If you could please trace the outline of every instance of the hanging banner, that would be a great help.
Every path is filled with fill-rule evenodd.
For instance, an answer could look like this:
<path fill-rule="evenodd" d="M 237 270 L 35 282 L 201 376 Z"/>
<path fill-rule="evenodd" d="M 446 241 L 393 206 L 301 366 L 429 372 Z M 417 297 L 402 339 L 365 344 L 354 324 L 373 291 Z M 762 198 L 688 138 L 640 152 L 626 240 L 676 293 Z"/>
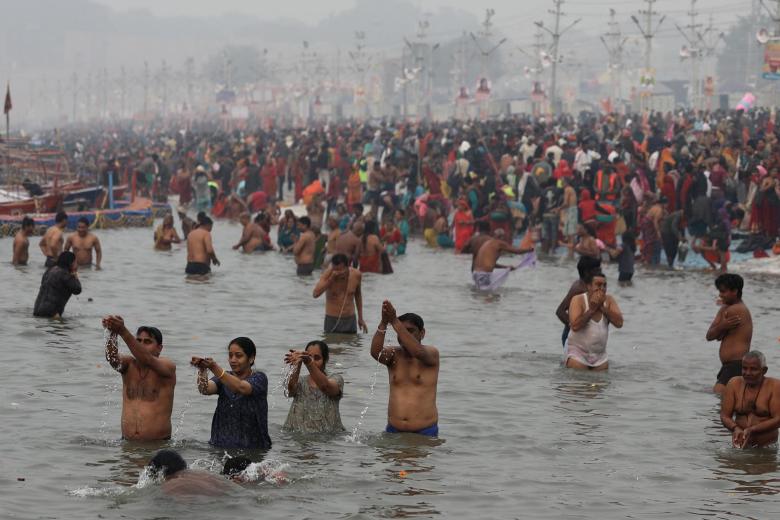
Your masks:
<path fill-rule="evenodd" d="M 776 41 L 769 41 L 764 46 L 764 61 L 762 77 L 767 80 L 780 80 L 780 42 Z"/>

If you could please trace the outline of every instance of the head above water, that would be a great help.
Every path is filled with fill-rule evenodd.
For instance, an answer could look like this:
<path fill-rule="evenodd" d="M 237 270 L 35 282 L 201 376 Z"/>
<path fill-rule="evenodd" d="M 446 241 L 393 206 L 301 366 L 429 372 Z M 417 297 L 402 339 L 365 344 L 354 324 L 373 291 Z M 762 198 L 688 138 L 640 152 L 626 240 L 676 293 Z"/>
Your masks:
<path fill-rule="evenodd" d="M 67 225 L 68 215 L 63 211 L 61 211 L 56 214 L 55 219 L 55 224 L 58 225 L 62 225 L 62 227 L 66 226 Z"/>
<path fill-rule="evenodd" d="M 298 225 L 304 229 L 302 230 L 307 230 L 311 228 L 311 219 L 307 216 L 303 216 L 298 219 Z"/>
<path fill-rule="evenodd" d="M 308 343 L 305 348 L 305 351 L 311 355 L 315 364 L 320 370 L 324 371 L 329 359 L 329 346 L 324 341 L 318 340 L 313 340 Z"/>
<path fill-rule="evenodd" d="M 246 337 L 236 337 L 229 343 L 228 348 L 229 363 L 233 372 L 240 373 L 249 370 L 255 361 L 256 353 L 256 346 L 250 338 Z"/>
<path fill-rule="evenodd" d="M 404 326 L 410 334 L 415 337 L 418 341 L 422 341 L 425 335 L 424 321 L 422 317 L 414 313 L 406 313 L 398 316 L 398 319 Z"/>
<path fill-rule="evenodd" d="M 593 292 L 601 290 L 606 291 L 607 286 L 607 282 L 606 277 L 603 272 L 599 271 L 595 271 L 587 274 L 583 280 L 588 287 L 588 292 Z"/>
<path fill-rule="evenodd" d="M 585 278 L 591 273 L 600 272 L 601 268 L 601 260 L 599 259 L 588 256 L 581 256 L 577 264 L 577 269 L 579 274 L 579 278 L 583 281 L 585 281 Z"/>
<path fill-rule="evenodd" d="M 26 216 L 22 219 L 21 224 L 21 229 L 27 231 L 31 231 L 34 229 L 35 223 L 33 219 L 27 216 Z"/>
<path fill-rule="evenodd" d="M 166 479 L 170 478 L 180 471 L 187 469 L 187 463 L 176 451 L 168 449 L 164 449 L 157 452 L 147 465 L 152 476 L 157 477 L 161 475 Z"/>
<path fill-rule="evenodd" d="M 727 273 L 719 275 L 715 282 L 715 286 L 719 291 L 721 300 L 726 304 L 732 304 L 738 302 L 742 297 L 742 292 L 744 285 L 744 281 L 741 276 L 733 273 Z"/>
<path fill-rule="evenodd" d="M 75 254 L 69 251 L 61 252 L 57 260 L 56 265 L 61 268 L 69 271 L 72 267 L 76 260 Z"/>
<path fill-rule="evenodd" d="M 761 384 L 768 369 L 764 354 L 758 351 L 750 351 L 742 357 L 742 367 L 741 374 L 747 386 L 757 386 Z"/>
<path fill-rule="evenodd" d="M 148 346 L 156 350 L 158 356 L 163 346 L 163 336 L 160 330 L 155 327 L 149 326 L 141 326 L 137 328 L 136 336 L 136 340 L 144 346 Z"/>
<path fill-rule="evenodd" d="M 82 236 L 86 235 L 89 229 L 90 223 L 89 225 L 89 221 L 86 217 L 82 217 L 78 219 L 77 227 L 77 231 L 80 236 Z"/>

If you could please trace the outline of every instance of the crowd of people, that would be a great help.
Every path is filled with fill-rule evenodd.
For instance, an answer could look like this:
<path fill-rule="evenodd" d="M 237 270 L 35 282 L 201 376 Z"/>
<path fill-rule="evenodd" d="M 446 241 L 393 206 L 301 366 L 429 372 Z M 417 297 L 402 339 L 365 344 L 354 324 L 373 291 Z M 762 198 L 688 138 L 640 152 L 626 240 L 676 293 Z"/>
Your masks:
<path fill-rule="evenodd" d="M 295 129 L 264 129 L 226 132 L 206 126 L 173 132 L 166 128 L 64 133 L 65 144 L 88 175 L 132 178 L 144 194 L 167 201 L 177 194 L 181 236 L 169 214 L 154 232 L 154 248 L 161 251 L 186 241 L 188 276 L 203 277 L 220 264 L 212 241 L 213 219 L 239 220 L 243 230 L 233 249 L 248 253 L 277 250 L 294 256 L 299 277 L 322 271 L 313 288 L 313 298 L 326 294 L 323 332 L 345 334 L 369 331 L 363 315 L 362 280 L 364 273 L 391 274 L 393 256 L 407 254 L 407 242 L 415 235 L 428 247 L 472 255 L 472 280 L 477 291 L 498 290 L 510 272 L 554 255 L 577 257 L 578 278 L 555 312 L 563 326 L 563 366 L 584 370 L 607 370 L 608 328 L 622 328 L 624 317 L 601 268 L 603 262 L 616 261 L 621 285 L 632 283 L 635 264 L 675 266 L 689 248 L 726 273 L 731 249 L 753 250 L 758 257 L 775 247 L 780 225 L 780 149 L 771 112 L 754 111 L 628 116 L 586 114 L 549 119 L 522 118 L 487 122 L 341 124 Z M 721 368 L 714 391 L 724 394 L 721 417 L 738 447 L 776 442 L 780 418 L 780 381 L 766 377 L 766 360 L 751 349 L 752 321 L 741 297 L 744 282 L 737 274 L 723 274 L 715 281 L 723 305 L 705 338 L 721 341 Z M 389 369 L 390 393 L 386 431 L 438 436 L 437 385 L 440 352 L 424 342 L 423 318 L 411 312 L 400 316 L 386 300 L 371 345 L 371 356 Z M 163 337 L 156 327 L 140 327 L 134 336 L 118 316 L 108 316 L 102 323 L 113 335 L 106 347 L 106 359 L 123 377 L 122 436 L 129 440 L 170 439 L 176 364 L 161 356 Z M 267 425 L 267 376 L 254 368 L 258 351 L 250 337 L 237 337 L 227 345 L 229 371 L 212 358 L 192 356 L 201 395 L 218 395 L 209 443 L 228 449 L 270 449 Z M 284 428 L 303 433 L 344 431 L 339 411 L 345 379 L 328 371 L 329 346 L 317 339 L 283 357 L 292 370 L 285 390 L 293 400 Z M 47 263 L 34 315 L 60 317 L 70 295 L 81 293 L 77 266 L 101 265 L 102 251 L 86 220 L 66 239 L 67 214 L 59 214 L 39 245 Z M 26 264 L 32 223 L 25 219 L 14 241 L 14 264 Z M 389 326 L 396 332 L 399 346 L 386 347 L 384 337 Z M 500 265 L 502 254 L 526 255 L 515 265 Z M 115 337 L 121 337 L 132 355 L 120 355 Z"/>

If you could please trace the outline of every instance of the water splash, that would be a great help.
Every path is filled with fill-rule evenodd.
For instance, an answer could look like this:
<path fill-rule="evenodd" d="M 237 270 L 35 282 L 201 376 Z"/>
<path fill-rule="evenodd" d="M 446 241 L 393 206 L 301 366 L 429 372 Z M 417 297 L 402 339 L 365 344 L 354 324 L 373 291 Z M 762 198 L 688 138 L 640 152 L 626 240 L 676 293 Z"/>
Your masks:
<path fill-rule="evenodd" d="M 139 476 L 138 481 L 134 487 L 137 489 L 142 489 L 154 485 L 161 484 L 163 480 L 163 476 L 162 472 L 152 472 L 149 466 L 145 466 Z"/>
<path fill-rule="evenodd" d="M 370 389 L 368 400 L 360 415 L 357 423 L 354 427 L 351 434 L 348 434 L 345 439 L 349 442 L 356 443 L 360 443 L 359 433 L 360 435 L 360 428 L 371 403 L 373 400 L 375 392 L 375 387 L 379 370 L 382 365 L 381 363 L 377 362 L 376 367 L 369 381 Z"/>
<path fill-rule="evenodd" d="M 101 422 L 99 430 L 100 434 L 104 441 L 107 441 L 108 416 L 112 407 L 113 397 L 117 391 L 119 385 L 115 378 L 113 381 L 114 382 L 105 384 L 105 390 L 106 399 L 105 399 Z M 107 328 L 103 331 L 105 347 L 107 349 L 110 347 L 115 348 L 117 345 L 117 334 L 110 332 Z M 113 368 L 110 375 L 114 378 Z"/>
<path fill-rule="evenodd" d="M 178 435 L 183 425 L 186 412 L 190 409 L 193 401 L 191 394 L 187 399 L 184 406 L 179 415 L 176 422 L 176 426 L 171 437 L 175 442 L 178 438 Z M 193 367 L 192 366 L 197 386 L 199 371 L 196 367 Z"/>
<path fill-rule="evenodd" d="M 292 365 L 285 364 L 281 369 L 279 374 L 279 378 L 277 382 L 270 390 L 268 394 L 270 401 L 269 409 L 274 409 L 276 404 L 277 399 L 276 398 L 281 390 L 283 395 L 286 395 L 288 384 L 295 369 L 296 368 Z"/>

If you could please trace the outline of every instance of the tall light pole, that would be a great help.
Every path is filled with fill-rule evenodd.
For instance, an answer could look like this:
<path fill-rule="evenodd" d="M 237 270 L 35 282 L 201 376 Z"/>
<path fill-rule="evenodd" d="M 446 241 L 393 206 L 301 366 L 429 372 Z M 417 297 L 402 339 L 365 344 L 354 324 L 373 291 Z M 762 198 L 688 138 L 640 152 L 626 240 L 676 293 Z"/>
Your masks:
<path fill-rule="evenodd" d="M 653 17 L 659 14 L 653 10 L 653 4 L 658 0 L 643 0 L 647 3 L 647 8 L 638 12 L 645 17 L 645 23 L 644 28 L 636 16 L 632 15 L 631 18 L 637 26 L 645 39 L 644 71 L 640 76 L 640 110 L 652 109 L 652 97 L 650 92 L 655 82 L 655 76 L 652 70 L 652 40 L 666 17 L 662 16 L 659 20 L 657 25 L 653 29 Z M 646 93 L 641 91 L 646 89 Z"/>
<path fill-rule="evenodd" d="M 553 42 L 551 47 L 552 55 L 552 60 L 551 83 L 550 87 L 551 93 L 551 111 L 553 115 L 559 112 L 559 102 L 557 90 L 557 71 L 560 58 L 559 48 L 561 37 L 574 26 L 581 21 L 581 18 L 576 19 L 563 30 L 560 29 L 561 17 L 567 15 L 561 10 L 564 0 L 553 0 L 555 8 L 547 11 L 555 17 L 554 26 L 554 30 L 551 30 L 544 26 L 542 22 L 535 22 L 536 25 L 549 33 L 552 37 Z"/>

